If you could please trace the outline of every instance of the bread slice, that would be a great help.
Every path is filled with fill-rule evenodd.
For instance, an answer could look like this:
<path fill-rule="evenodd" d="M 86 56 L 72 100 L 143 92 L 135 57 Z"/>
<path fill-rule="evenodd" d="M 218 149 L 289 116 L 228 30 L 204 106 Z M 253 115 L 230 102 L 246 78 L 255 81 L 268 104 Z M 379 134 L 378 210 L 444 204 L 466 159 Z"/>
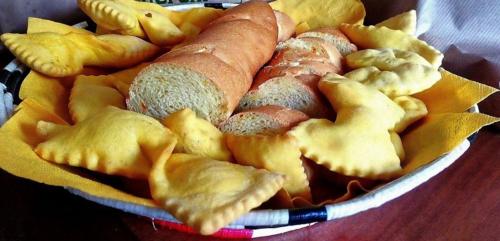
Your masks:
<path fill-rule="evenodd" d="M 276 10 L 273 11 L 275 15 L 278 28 L 278 42 L 282 42 L 288 40 L 295 32 L 295 22 L 287 15 L 286 14 Z"/>
<path fill-rule="evenodd" d="M 326 58 L 335 64 L 340 63 L 339 58 L 341 58 L 341 55 L 334 45 L 332 45 L 325 41 L 317 38 L 306 38 L 300 39 L 296 38 L 292 38 L 284 42 L 279 43 L 276 47 L 276 52 L 287 51 L 302 53 L 307 53 L 308 55 L 312 55 L 321 56 Z"/>
<path fill-rule="evenodd" d="M 276 77 L 285 76 L 291 76 L 293 77 L 303 75 L 316 75 L 320 77 L 330 72 L 333 73 L 339 73 L 341 72 L 338 67 L 327 62 L 305 61 L 299 61 L 295 62 L 291 62 L 277 65 L 273 66 L 267 66 L 261 69 L 254 81 L 253 86 L 258 85 L 269 79 Z"/>
<path fill-rule="evenodd" d="M 299 111 L 279 106 L 262 106 L 257 108 L 245 111 L 232 116 L 220 125 L 221 132 L 239 135 L 272 134 L 278 134 L 283 133 L 299 123 L 310 118 L 305 114 Z"/>
<path fill-rule="evenodd" d="M 329 61 L 329 57 L 325 55 L 321 55 L 304 49 L 283 49 L 283 50 L 275 52 L 273 58 L 269 61 L 268 66 L 272 66 L 290 62 L 305 61 L 310 61 L 327 62 Z"/>
<path fill-rule="evenodd" d="M 337 66 L 341 70 L 343 57 L 342 55 L 336 47 L 336 46 L 327 41 L 320 38 L 314 38 L 304 37 L 300 39 L 306 42 L 306 43 L 315 44 L 319 45 L 319 46 L 323 47 L 328 54 L 330 63 Z"/>
<path fill-rule="evenodd" d="M 274 105 L 280 106 L 301 111 L 309 116 L 318 118 L 327 117 L 330 111 L 329 110 L 317 88 L 317 84 L 320 78 L 318 75 L 302 75 L 297 77 L 287 76 L 275 77 L 267 80 L 259 85 L 255 86 L 243 97 L 238 106 L 237 111 L 244 111 L 256 108 L 261 106 Z"/>
<path fill-rule="evenodd" d="M 334 45 L 343 56 L 345 56 L 353 52 L 357 51 L 356 45 L 352 44 L 348 38 L 340 31 L 336 29 L 332 28 L 320 28 L 322 29 L 317 29 L 309 32 L 305 32 L 297 36 L 298 39 L 311 38 L 317 38 L 322 39 Z"/>

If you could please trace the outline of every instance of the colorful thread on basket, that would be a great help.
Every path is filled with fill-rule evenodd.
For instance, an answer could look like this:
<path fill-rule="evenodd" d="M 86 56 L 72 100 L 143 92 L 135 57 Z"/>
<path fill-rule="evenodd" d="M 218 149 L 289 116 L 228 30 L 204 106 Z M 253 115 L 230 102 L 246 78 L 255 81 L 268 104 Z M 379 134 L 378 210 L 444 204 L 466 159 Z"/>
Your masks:
<path fill-rule="evenodd" d="M 328 217 L 327 211 L 325 207 L 320 207 L 316 208 L 309 208 L 293 209 L 289 210 L 289 218 L 288 225 L 302 224 L 315 222 L 322 221 L 327 221 L 327 217 Z"/>
<path fill-rule="evenodd" d="M 226 238 L 237 239 L 252 238 L 253 234 L 253 230 L 247 229 L 238 229 L 222 228 L 211 236 L 215 237 Z M 161 227 L 172 229 L 182 232 L 196 234 L 194 233 L 198 233 L 195 231 L 190 227 L 180 223 L 171 222 L 169 221 L 157 220 L 153 220 L 154 223 L 159 225 Z"/>

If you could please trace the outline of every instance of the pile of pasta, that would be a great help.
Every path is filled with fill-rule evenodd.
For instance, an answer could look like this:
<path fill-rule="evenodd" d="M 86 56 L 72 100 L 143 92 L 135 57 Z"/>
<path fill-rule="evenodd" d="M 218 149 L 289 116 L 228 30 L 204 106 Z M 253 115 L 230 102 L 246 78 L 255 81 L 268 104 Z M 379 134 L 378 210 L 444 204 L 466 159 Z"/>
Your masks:
<path fill-rule="evenodd" d="M 34 151 L 42 158 L 51 162 L 80 167 L 107 174 L 148 181 L 152 199 L 181 221 L 203 234 L 211 234 L 269 200 L 275 209 L 318 205 L 348 199 L 351 195 L 325 196 L 334 181 L 351 189 L 355 180 L 359 189 L 403 175 L 402 164 L 405 158 L 405 152 L 399 135 L 428 113 L 425 104 L 414 95 L 431 87 L 448 72 L 439 69 L 443 56 L 440 52 L 414 36 L 416 20 L 415 11 L 406 12 L 374 26 L 365 26 L 361 24 L 365 15 L 363 5 L 357 1 L 328 1 L 313 9 L 314 1 L 275 1 L 272 7 L 287 14 L 297 23 L 297 33 L 322 27 L 338 28 L 361 50 L 348 54 L 343 61 L 344 75 L 329 73 L 322 77 L 317 86 L 336 114 L 335 118 L 309 119 L 282 133 L 267 135 L 237 135 L 224 133 L 210 122 L 197 116 L 191 109 L 180 110 L 159 120 L 126 109 L 129 87 L 137 74 L 148 65 L 148 61 L 174 46 L 192 38 L 204 29 L 209 22 L 222 14 L 223 10 L 207 8 L 198 8 L 180 12 L 171 11 L 154 4 L 129 0 L 78 0 L 79 7 L 98 25 L 96 33 L 43 19 L 29 18 L 27 34 L 3 34 L 1 39 L 16 57 L 32 69 L 24 84 L 20 94 L 22 99 L 37 102 L 55 116 L 51 121 L 39 121 L 35 127 L 40 141 L 34 144 Z M 67 106 L 64 102 L 33 100 L 36 91 L 50 91 L 56 96 L 63 96 L 66 89 L 70 89 Z M 62 85 L 49 90 L 33 85 L 33 81 L 45 82 L 58 81 Z"/>

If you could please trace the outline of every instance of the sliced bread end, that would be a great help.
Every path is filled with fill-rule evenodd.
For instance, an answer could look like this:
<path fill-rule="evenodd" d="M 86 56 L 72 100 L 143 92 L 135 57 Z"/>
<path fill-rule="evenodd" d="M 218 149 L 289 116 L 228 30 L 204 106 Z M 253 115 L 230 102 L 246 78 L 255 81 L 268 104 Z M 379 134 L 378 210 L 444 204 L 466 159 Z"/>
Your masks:
<path fill-rule="evenodd" d="M 317 90 L 315 90 L 315 84 L 304 83 L 300 80 L 290 76 L 283 76 L 270 79 L 248 92 L 241 100 L 237 109 L 239 111 L 244 111 L 256 108 L 261 106 L 272 105 L 282 106 L 288 108 L 298 110 L 312 117 L 325 117 L 328 113 L 328 109 L 325 104 L 321 101 Z"/>
<path fill-rule="evenodd" d="M 234 115 L 220 125 L 221 132 L 239 135 L 245 135 L 266 134 L 264 135 L 279 134 L 285 132 L 300 122 L 308 119 L 309 117 L 305 114 L 299 111 L 279 106 L 263 106 L 257 108 L 238 113 L 239 114 Z"/>
<path fill-rule="evenodd" d="M 185 67 L 166 63 L 156 63 L 150 65 L 139 73 L 134 80 L 130 88 L 127 104 L 128 109 L 137 112 L 151 116 L 157 119 L 162 119 L 170 114 L 182 109 L 189 108 L 196 112 L 197 115 L 215 124 L 218 124 L 225 120 L 229 114 L 223 92 L 216 87 L 211 81 L 202 74 Z"/>

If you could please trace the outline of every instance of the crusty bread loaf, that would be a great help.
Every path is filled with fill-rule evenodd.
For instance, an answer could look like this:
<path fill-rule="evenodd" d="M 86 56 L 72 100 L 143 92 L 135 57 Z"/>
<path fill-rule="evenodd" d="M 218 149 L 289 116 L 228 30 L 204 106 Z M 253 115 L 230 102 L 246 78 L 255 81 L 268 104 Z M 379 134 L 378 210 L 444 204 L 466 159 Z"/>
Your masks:
<path fill-rule="evenodd" d="M 273 11 L 267 3 L 259 1 L 251 1 L 228 10 L 219 18 L 211 22 L 203 32 L 188 43 L 162 56 L 140 72 L 134 80 L 130 88 L 130 97 L 127 102 L 127 106 L 131 110 L 139 112 L 161 119 L 169 114 L 181 109 L 190 108 L 199 116 L 208 120 L 217 125 L 228 118 L 237 105 L 242 96 L 247 92 L 257 71 L 272 57 L 277 41 L 277 25 L 275 16 Z"/>
<path fill-rule="evenodd" d="M 262 106 L 257 108 L 238 113 L 232 116 L 220 125 L 221 132 L 241 135 L 268 134 L 278 134 L 283 133 L 299 123 L 308 119 L 307 115 L 299 111 L 279 106 Z"/>
<path fill-rule="evenodd" d="M 286 14 L 276 10 L 274 10 L 274 13 L 276 18 L 278 29 L 278 42 L 282 42 L 289 39 L 295 32 L 295 22 L 287 15 Z"/>
<path fill-rule="evenodd" d="M 301 111 L 312 117 L 322 118 L 326 117 L 330 117 L 331 112 L 317 88 L 317 84 L 320 77 L 330 72 L 337 73 L 342 73 L 342 56 L 333 43 L 321 38 L 313 37 L 303 37 L 299 39 L 293 38 L 281 43 L 278 43 L 275 54 L 267 66 L 261 69 L 255 79 L 251 90 L 242 98 L 237 109 L 239 111 L 243 111 L 266 105 L 277 105 Z"/>
<path fill-rule="evenodd" d="M 295 53 L 299 54 L 299 57 L 306 57 L 309 55 L 313 55 L 324 57 L 333 62 L 337 64 L 340 54 L 334 45 L 329 44 L 328 42 L 317 38 L 307 38 L 301 39 L 293 38 L 284 42 L 278 43 L 276 48 L 276 52 L 282 52 Z M 273 62 L 277 60 L 273 58 Z M 304 54 L 309 54 L 304 56 Z"/>
<path fill-rule="evenodd" d="M 298 61 L 294 62 L 272 66 L 267 66 L 261 69 L 261 70 L 256 77 L 253 86 L 258 85 L 267 80 L 275 77 L 284 76 L 288 76 L 313 75 L 322 76 L 329 72 L 338 73 L 341 71 L 336 66 L 331 64 L 327 62 L 307 61 Z"/>
<path fill-rule="evenodd" d="M 287 76 L 275 77 L 267 80 L 259 85 L 253 87 L 242 99 L 237 110 L 240 111 L 244 111 L 256 108 L 260 106 L 273 105 L 281 106 L 301 111 L 311 117 L 324 117 L 329 115 L 328 108 L 320 94 L 316 86 L 320 78 L 316 75 L 302 75 L 297 77 Z"/>
<path fill-rule="evenodd" d="M 296 37 L 300 39 L 307 38 L 315 38 L 322 39 L 336 46 L 336 47 L 343 57 L 353 52 L 357 51 L 356 45 L 352 44 L 348 38 L 340 31 L 336 29 L 332 28 L 322 28 L 307 32 L 304 32 Z"/>

